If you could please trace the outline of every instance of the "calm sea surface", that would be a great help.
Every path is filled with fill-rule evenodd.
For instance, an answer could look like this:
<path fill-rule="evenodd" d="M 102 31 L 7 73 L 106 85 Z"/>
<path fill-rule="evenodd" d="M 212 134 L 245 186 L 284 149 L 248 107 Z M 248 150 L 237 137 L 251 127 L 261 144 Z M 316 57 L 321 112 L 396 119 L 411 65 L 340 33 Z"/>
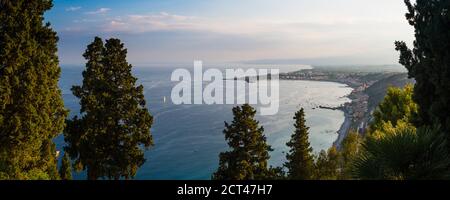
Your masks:
<path fill-rule="evenodd" d="M 224 128 L 224 121 L 232 121 L 232 105 L 173 105 L 170 100 L 171 89 L 178 82 L 171 82 L 170 77 L 174 68 L 164 67 L 135 67 L 133 73 L 139 79 L 138 83 L 144 85 L 147 105 L 155 119 L 152 129 L 155 146 L 145 153 L 147 161 L 139 170 L 136 179 L 209 179 L 218 166 L 218 156 L 220 152 L 227 150 L 227 145 L 222 132 Z M 293 130 L 293 115 L 301 107 L 306 108 L 307 122 L 310 127 L 310 141 L 316 154 L 323 149 L 329 148 L 338 136 L 337 132 L 344 120 L 344 113 L 340 111 L 312 109 L 320 105 L 331 106 L 338 106 L 351 100 L 346 97 L 353 90 L 343 84 L 328 82 L 294 81 L 280 81 L 280 108 L 278 114 L 273 116 L 263 116 L 257 115 L 257 119 L 264 128 L 269 143 L 274 150 L 271 154 L 270 165 L 281 166 L 285 159 L 285 154 L 288 150 L 285 144 L 289 140 Z M 66 107 L 71 110 L 71 117 L 79 112 L 78 100 L 72 94 L 70 90 L 71 86 L 81 84 L 83 67 L 63 67 L 60 83 Z M 282 65 L 278 66 L 282 72 L 293 71 L 304 68 L 305 66 Z M 62 149 L 64 142 L 62 136 L 56 139 L 57 149 Z M 251 67 L 262 68 L 275 67 L 271 66 L 258 65 L 256 66 L 232 66 L 246 68 Z M 79 173 L 75 175 L 75 179 L 85 179 L 85 173 Z M 187 69 L 193 69 L 188 65 Z M 162 100 L 166 97 L 167 101 Z"/>

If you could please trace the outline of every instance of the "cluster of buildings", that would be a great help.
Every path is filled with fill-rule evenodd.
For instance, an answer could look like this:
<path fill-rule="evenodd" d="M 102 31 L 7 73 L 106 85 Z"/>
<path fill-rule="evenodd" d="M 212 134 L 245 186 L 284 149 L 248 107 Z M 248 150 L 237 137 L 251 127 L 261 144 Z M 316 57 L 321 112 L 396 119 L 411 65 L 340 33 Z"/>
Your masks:
<path fill-rule="evenodd" d="M 346 111 L 347 115 L 347 117 L 350 117 L 352 121 L 352 128 L 356 130 L 358 130 L 358 132 L 363 133 L 366 128 L 367 117 L 369 110 L 368 111 L 368 106 L 369 96 L 363 92 L 362 91 L 356 92 L 358 91 L 354 90 L 351 95 L 352 97 L 352 102 L 344 104 L 344 111 Z"/>
<path fill-rule="evenodd" d="M 323 81 L 329 81 L 342 83 L 346 84 L 354 89 L 349 97 L 353 101 L 343 105 L 342 109 L 346 113 L 346 117 L 350 119 L 352 123 L 351 128 L 360 132 L 363 133 L 366 128 L 368 119 L 370 114 L 369 111 L 369 95 L 365 93 L 366 89 L 372 85 L 377 81 L 366 81 L 363 77 L 368 73 L 348 72 L 342 72 L 306 70 L 284 74 L 280 74 L 280 79 L 285 80 L 300 80 Z"/>

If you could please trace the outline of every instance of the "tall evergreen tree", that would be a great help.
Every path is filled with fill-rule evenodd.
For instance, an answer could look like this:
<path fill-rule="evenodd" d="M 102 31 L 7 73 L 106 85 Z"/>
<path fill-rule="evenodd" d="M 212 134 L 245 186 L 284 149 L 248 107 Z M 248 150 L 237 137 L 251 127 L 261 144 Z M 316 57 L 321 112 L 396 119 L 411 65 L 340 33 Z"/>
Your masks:
<path fill-rule="evenodd" d="M 294 117 L 295 123 L 295 132 L 292 136 L 290 141 L 286 144 L 290 148 L 290 152 L 286 155 L 287 161 L 284 166 L 288 169 L 288 178 L 296 180 L 306 180 L 311 179 L 313 175 L 314 165 L 314 159 L 312 153 L 312 148 L 309 142 L 309 127 L 306 126 L 305 113 L 303 107 L 300 111 L 296 112 Z"/>
<path fill-rule="evenodd" d="M 60 76 L 60 70 L 57 54 L 57 46 L 58 38 L 49 23 L 44 24 L 44 13 L 53 6 L 52 0 L 1 0 L 0 5 L 0 178 L 5 179 L 59 179 L 58 174 L 56 156 L 56 151 L 53 139 L 61 133 L 64 127 L 64 122 L 67 112 L 64 108 L 63 102 L 58 84 L 58 80 Z"/>
<path fill-rule="evenodd" d="M 104 46 L 101 38 L 96 37 L 93 43 L 89 45 L 83 56 L 87 59 L 86 69 L 83 73 L 83 84 L 72 88 L 73 94 L 80 99 L 81 109 L 81 118 L 75 117 L 67 122 L 67 127 L 65 131 L 65 139 L 68 145 L 65 149 L 74 160 L 77 170 L 87 170 L 87 178 L 91 180 L 102 178 L 116 179 L 123 178 L 128 179 L 134 177 L 138 169 L 145 161 L 143 148 L 148 148 L 153 145 L 153 141 L 150 129 L 153 122 L 153 118 L 147 109 L 143 93 L 143 86 L 135 86 L 137 80 L 131 73 L 132 66 L 126 62 L 127 51 L 119 39 L 109 39 Z"/>
<path fill-rule="evenodd" d="M 269 152 L 273 150 L 271 148 L 266 142 L 266 138 L 263 133 L 265 128 L 259 126 L 259 122 L 254 119 L 256 112 L 254 108 L 247 104 L 242 105 L 244 106 L 232 108 L 234 117 L 231 124 L 225 123 L 225 129 L 223 132 L 231 150 L 220 154 L 220 161 L 218 170 L 214 173 L 212 178 L 218 180 L 257 180 L 273 178 L 274 172 L 275 170 L 268 168 Z"/>
<path fill-rule="evenodd" d="M 412 50 L 408 48 L 405 42 L 396 41 L 396 49 L 401 53 L 399 62 L 406 67 L 409 72 L 409 76 L 416 80 L 416 84 L 414 90 L 414 100 L 419 104 L 419 117 L 415 124 L 419 126 L 426 125 L 430 126 L 436 123 L 440 124 L 446 132 L 450 131 L 450 54 L 450 17 L 450 1 L 446 0 L 417 0 L 414 6 L 409 0 L 405 0 L 408 10 L 406 17 L 410 25 L 415 28 L 415 36 L 414 47 Z M 447 136 L 450 142 L 450 133 Z"/>
<path fill-rule="evenodd" d="M 62 161 L 59 173 L 62 180 L 72 180 L 72 171 L 70 159 L 68 154 L 66 153 L 65 153 L 63 158 Z"/>

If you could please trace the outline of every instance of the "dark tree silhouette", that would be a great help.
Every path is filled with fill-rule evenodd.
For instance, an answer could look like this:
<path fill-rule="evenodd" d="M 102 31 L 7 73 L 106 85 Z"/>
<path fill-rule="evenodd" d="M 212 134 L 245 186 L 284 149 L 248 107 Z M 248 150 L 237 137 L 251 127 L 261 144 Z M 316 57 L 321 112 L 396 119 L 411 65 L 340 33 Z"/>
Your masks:
<path fill-rule="evenodd" d="M 275 170 L 268 168 L 269 152 L 273 150 L 271 148 L 266 142 L 266 138 L 263 133 L 264 131 L 263 127 L 259 127 L 259 122 L 254 119 L 256 112 L 250 105 L 246 104 L 242 106 L 233 108 L 233 113 L 234 117 L 231 124 L 225 123 L 225 129 L 223 132 L 231 150 L 220 154 L 220 162 L 218 170 L 214 173 L 212 178 L 218 180 L 257 180 L 273 178 Z"/>
<path fill-rule="evenodd" d="M 401 53 L 399 62 L 407 68 L 410 77 L 416 79 L 416 84 L 414 90 L 414 100 L 419 104 L 419 116 L 414 122 L 419 126 L 426 125 L 430 126 L 436 123 L 441 124 L 442 128 L 448 133 L 450 133 L 450 61 L 450 15 L 449 11 L 450 7 L 450 1 L 446 0 L 417 0 L 414 6 L 409 0 L 405 0 L 408 10 L 406 17 L 410 25 L 415 28 L 415 34 L 414 49 L 409 49 L 405 42 L 396 41 L 396 49 Z M 450 134 L 447 134 L 447 139 L 450 139 Z"/>
<path fill-rule="evenodd" d="M 123 178 L 128 179 L 134 177 L 138 169 L 145 161 L 143 147 L 148 148 L 154 144 L 150 130 L 153 120 L 146 107 L 143 92 L 143 86 L 135 86 L 137 80 L 131 73 L 132 66 L 126 62 L 127 51 L 118 39 L 107 40 L 104 46 L 102 39 L 97 37 L 88 47 L 84 55 L 87 60 L 86 69 L 83 73 L 83 86 L 74 86 L 72 90 L 75 96 L 80 99 L 82 118 L 75 117 L 67 122 L 67 127 L 65 131 L 65 139 L 68 145 L 65 149 L 74 160 L 77 170 L 87 169 L 88 179 L 108 178 L 113 179 Z"/>
<path fill-rule="evenodd" d="M 287 155 L 287 161 L 284 166 L 288 169 L 288 178 L 296 180 L 304 180 L 311 179 L 313 175 L 314 169 L 314 159 L 312 153 L 312 148 L 309 142 L 309 127 L 306 126 L 305 113 L 303 107 L 300 111 L 296 112 L 294 117 L 295 123 L 295 132 L 292 136 L 290 141 L 286 145 L 290 147 L 290 151 Z"/>

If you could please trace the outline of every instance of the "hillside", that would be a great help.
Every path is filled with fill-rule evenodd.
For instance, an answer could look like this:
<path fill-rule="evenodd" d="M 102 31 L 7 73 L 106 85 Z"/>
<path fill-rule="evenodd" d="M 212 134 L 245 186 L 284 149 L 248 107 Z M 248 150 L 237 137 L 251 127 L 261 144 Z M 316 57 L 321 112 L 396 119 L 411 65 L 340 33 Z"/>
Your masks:
<path fill-rule="evenodd" d="M 401 73 L 403 74 L 395 74 L 381 79 L 367 88 L 365 92 L 369 97 L 368 103 L 368 107 L 369 113 L 373 111 L 381 102 L 384 98 L 387 92 L 387 89 L 392 86 L 395 87 L 403 87 L 407 84 L 410 83 L 414 84 L 414 80 L 412 79 L 408 79 L 408 77 L 406 73 Z"/>

